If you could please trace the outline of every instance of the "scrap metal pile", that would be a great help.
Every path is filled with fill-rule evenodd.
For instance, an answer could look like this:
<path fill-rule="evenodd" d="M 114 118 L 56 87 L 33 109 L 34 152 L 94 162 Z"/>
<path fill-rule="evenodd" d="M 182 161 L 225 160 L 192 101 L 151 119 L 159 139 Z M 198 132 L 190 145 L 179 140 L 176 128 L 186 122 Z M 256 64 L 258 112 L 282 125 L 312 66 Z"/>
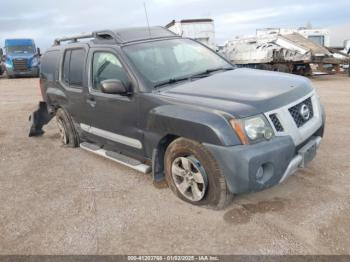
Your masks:
<path fill-rule="evenodd" d="M 311 75 L 314 70 L 330 73 L 333 72 L 338 72 L 341 64 L 345 62 L 347 63 L 349 58 L 346 56 L 343 58 L 336 57 L 326 48 L 308 39 L 297 33 L 289 34 L 269 34 L 253 37 L 239 38 L 227 42 L 221 52 L 222 54 L 238 66 L 293 73 L 303 75 Z"/>

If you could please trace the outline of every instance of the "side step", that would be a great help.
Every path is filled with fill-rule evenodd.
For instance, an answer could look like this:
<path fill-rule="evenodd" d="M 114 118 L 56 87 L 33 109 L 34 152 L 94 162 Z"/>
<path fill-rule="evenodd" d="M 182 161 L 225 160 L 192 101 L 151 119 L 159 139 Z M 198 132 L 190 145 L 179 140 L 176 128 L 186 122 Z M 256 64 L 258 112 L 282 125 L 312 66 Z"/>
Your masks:
<path fill-rule="evenodd" d="M 144 164 L 137 160 L 121 154 L 114 152 L 105 150 L 94 144 L 86 142 L 80 143 L 80 147 L 85 150 L 93 153 L 100 156 L 107 158 L 116 162 L 122 164 L 140 172 L 146 174 L 151 172 L 151 166 Z"/>

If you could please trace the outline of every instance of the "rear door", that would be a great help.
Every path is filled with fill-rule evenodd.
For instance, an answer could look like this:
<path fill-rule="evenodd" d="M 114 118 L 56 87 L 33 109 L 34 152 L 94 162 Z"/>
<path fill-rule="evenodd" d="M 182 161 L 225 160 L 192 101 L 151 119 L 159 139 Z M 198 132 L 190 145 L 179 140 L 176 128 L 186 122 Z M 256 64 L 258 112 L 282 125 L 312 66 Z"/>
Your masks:
<path fill-rule="evenodd" d="M 76 46 L 73 48 L 69 48 L 64 50 L 61 63 L 61 70 L 59 80 L 60 85 L 65 93 L 64 102 L 60 103 L 69 113 L 73 119 L 77 123 L 85 122 L 88 116 L 84 110 L 85 102 L 84 89 L 87 89 L 88 83 L 86 75 L 86 65 L 88 50 L 86 46 Z"/>

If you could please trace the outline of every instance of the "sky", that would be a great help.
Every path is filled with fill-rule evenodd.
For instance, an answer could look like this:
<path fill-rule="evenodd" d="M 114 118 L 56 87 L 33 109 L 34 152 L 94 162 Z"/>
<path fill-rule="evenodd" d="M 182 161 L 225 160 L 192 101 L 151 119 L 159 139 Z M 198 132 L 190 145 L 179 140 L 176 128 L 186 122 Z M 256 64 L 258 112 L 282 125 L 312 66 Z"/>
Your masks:
<path fill-rule="evenodd" d="M 348 23 L 350 28 L 350 0 L 321 1 L 277 0 L 243 0 L 239 1 L 235 0 L 129 0 L 125 1 L 115 0 L 61 0 L 57 1 L 41 0 L 14 0 L 10 1 L 0 0 L 1 15 L 0 20 L 0 42 L 2 47 L 4 39 L 12 37 L 33 38 L 43 51 L 50 46 L 55 38 L 79 33 L 105 29 L 112 29 L 120 27 L 139 26 L 147 25 L 144 7 L 146 2 L 150 25 L 165 25 L 173 19 L 177 20 L 193 18 L 213 18 L 215 22 L 217 44 L 222 44 L 227 40 L 242 35 L 253 35 L 257 28 L 274 27 L 284 27 L 291 28 L 304 26 L 308 23 L 317 28 L 332 27 Z"/>

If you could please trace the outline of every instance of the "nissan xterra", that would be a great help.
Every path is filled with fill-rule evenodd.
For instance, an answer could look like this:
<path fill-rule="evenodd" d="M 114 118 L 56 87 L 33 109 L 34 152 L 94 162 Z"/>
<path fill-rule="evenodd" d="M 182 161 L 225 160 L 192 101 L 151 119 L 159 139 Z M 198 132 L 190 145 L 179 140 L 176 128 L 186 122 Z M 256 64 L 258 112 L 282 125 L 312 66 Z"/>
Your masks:
<path fill-rule="evenodd" d="M 40 84 L 43 100 L 39 105 L 39 109 L 31 115 L 32 124 L 29 136 L 43 135 L 43 128 L 55 115 L 63 144 L 72 147 L 79 147 L 146 173 L 152 172 L 154 182 L 166 180 L 172 191 L 181 199 L 196 205 L 203 205 L 215 208 L 222 208 L 229 203 L 233 195 L 262 190 L 282 182 L 300 168 L 305 167 L 315 156 L 323 135 L 325 120 L 325 114 L 317 94 L 307 78 L 289 74 L 248 69 L 238 69 L 228 61 L 210 49 L 196 41 L 178 36 L 161 27 L 100 31 L 89 34 L 57 39 L 52 47 L 43 55 L 41 67 Z"/>

